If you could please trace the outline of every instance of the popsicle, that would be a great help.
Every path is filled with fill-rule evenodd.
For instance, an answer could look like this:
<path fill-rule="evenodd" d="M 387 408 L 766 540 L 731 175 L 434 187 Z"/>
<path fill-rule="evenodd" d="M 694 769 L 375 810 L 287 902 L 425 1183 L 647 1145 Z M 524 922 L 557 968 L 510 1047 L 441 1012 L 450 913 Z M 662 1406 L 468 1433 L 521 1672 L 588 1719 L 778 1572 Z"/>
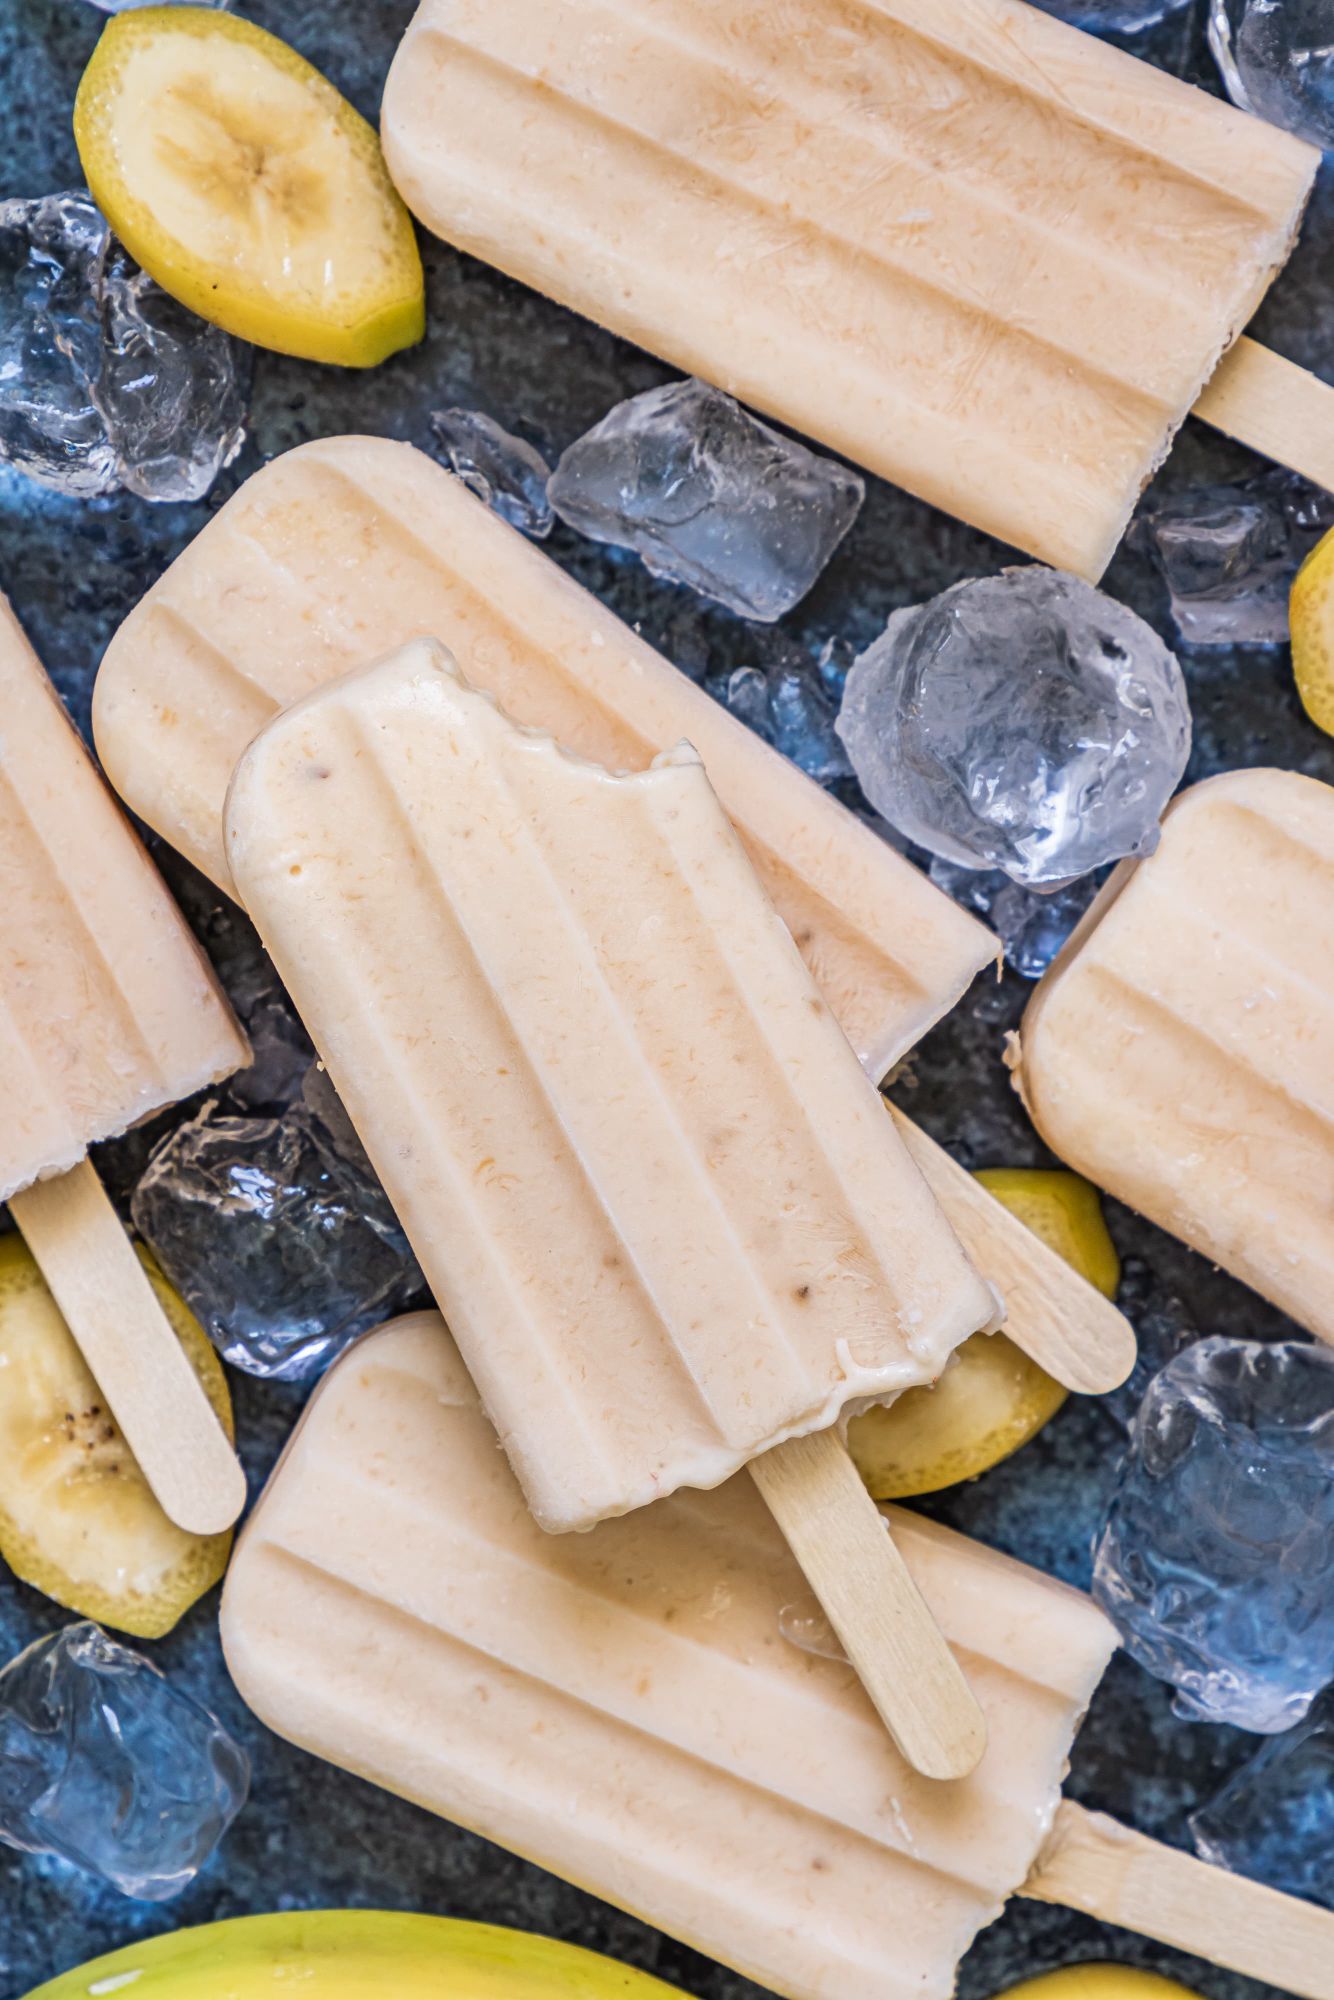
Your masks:
<path fill-rule="evenodd" d="M 243 1474 L 87 1158 L 87 1148 L 248 1063 L 249 1049 L 204 959 L 146 855 L 108 793 L 7 603 L 0 597 L 0 1148 L 0 1201 L 7 1201 L 149 1482 L 177 1524 L 200 1534 L 219 1531 L 237 1517 L 246 1496 Z"/>
<path fill-rule="evenodd" d="M 894 1656 L 896 1625 L 926 1620 L 833 1426 L 842 1414 L 936 1377 L 963 1338 L 998 1319 L 996 1296 L 968 1263 L 761 887 L 695 753 L 684 745 L 639 774 L 613 775 L 512 722 L 489 695 L 468 686 L 440 645 L 421 639 L 299 702 L 265 728 L 239 762 L 227 800 L 227 849 L 232 878 L 337 1085 L 454 1332 L 539 1523 L 553 1532 L 583 1529 L 687 1485 L 713 1487 L 748 1462 L 895 1733 L 939 1775 L 975 1762 L 980 1719 L 938 1634 L 930 1669 L 960 1719 L 939 1727 L 925 1712 L 937 1699 Z"/>
<path fill-rule="evenodd" d="M 418 219 L 443 238 L 1029 554 L 1097 580 L 1120 538 L 1137 496 L 1293 244 L 1319 156 L 1305 144 L 1016 0 L 810 0 L 778 7 L 755 0 L 423 0 L 391 67 L 381 115 L 389 171 Z M 1327 484 L 1334 479 L 1330 392 L 1250 342 L 1229 359 L 1227 391 L 1206 414 Z"/>
<path fill-rule="evenodd" d="M 231 772 L 250 738 L 279 707 L 414 635 L 435 635 L 522 721 L 548 730 L 582 754 L 612 766 L 640 766 L 685 736 L 695 744 L 770 893 L 869 1072 L 877 1078 L 946 1011 L 998 949 L 995 938 L 935 891 L 920 873 L 723 711 L 431 460 L 403 443 L 342 437 L 295 449 L 251 477 L 147 595 L 112 642 L 98 678 L 94 708 L 98 745 L 109 772 L 130 805 L 224 887 L 229 882 L 221 840 L 222 801 Z M 1066 1386 L 1087 1393 L 1114 1387 L 1134 1363 L 1129 1324 L 922 1134 L 911 1133 L 915 1159 L 974 1260 L 1006 1296 L 1008 1333 Z"/>
<path fill-rule="evenodd" d="M 372 438 L 337 438 L 296 449 L 252 477 L 131 613 L 103 659 L 94 696 L 94 738 L 112 783 L 131 807 L 224 889 L 230 887 L 220 828 L 225 787 L 245 746 L 279 708 L 414 636 L 438 637 L 519 721 L 547 730 L 577 752 L 615 769 L 641 766 L 685 737 L 696 746 L 767 887 L 854 1045 L 877 1077 L 953 1003 L 997 952 L 996 940 L 873 833 L 696 687 L 434 462 L 408 445 Z"/>
<path fill-rule="evenodd" d="M 1025 1013 L 1016 1061 L 1020 1091 L 1040 1132 L 1058 1156 L 1240 1278 L 1326 1340 L 1334 1338 L 1334 786 L 1274 769 L 1248 769 L 1205 781 L 1180 795 L 1167 814 L 1156 854 L 1117 870 L 1037 989 Z"/>
<path fill-rule="evenodd" d="M 341 1361 L 316 1396 L 245 1533 L 227 1581 L 220 1622 L 227 1663 L 242 1697 L 277 1734 L 534 1860 L 792 2000 L 947 2000 L 960 1956 L 1013 1892 L 1069 1904 L 1318 2000 L 1334 2000 L 1334 1916 L 1226 1874 L 1059 1799 L 1071 1741 L 1115 1644 L 1114 1630 L 1081 1594 L 925 1520 L 895 1513 L 895 1532 L 946 1631 L 959 1648 L 990 1724 L 987 1754 L 972 1776 L 943 1788 L 906 1769 L 845 1666 L 798 1651 L 779 1635 L 779 1613 L 804 1586 L 744 1478 L 706 1494 L 687 1492 L 580 1537 L 545 1538 L 533 1525 L 439 1319 L 419 1314 L 380 1330 Z"/>

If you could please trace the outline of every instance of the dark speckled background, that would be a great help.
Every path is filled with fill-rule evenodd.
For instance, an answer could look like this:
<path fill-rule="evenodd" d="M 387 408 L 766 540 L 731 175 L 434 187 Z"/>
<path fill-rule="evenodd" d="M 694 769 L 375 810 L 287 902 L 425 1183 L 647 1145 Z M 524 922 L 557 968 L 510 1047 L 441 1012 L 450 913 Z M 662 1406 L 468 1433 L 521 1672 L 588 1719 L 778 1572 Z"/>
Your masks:
<path fill-rule="evenodd" d="M 287 1906 L 399 1906 L 510 1923 L 609 1951 L 710 2000 L 748 1992 L 745 1982 L 566 1885 L 269 1737 L 232 1695 L 217 1647 L 214 1600 L 204 1601 L 153 1656 L 225 1717 L 254 1759 L 254 1797 L 220 1852 L 191 1890 L 168 1908 L 137 1905 L 62 1867 L 0 1851 L 0 2000 L 145 1931 Z M 319 434 L 364 429 L 425 442 L 428 411 L 450 401 L 473 403 L 559 449 L 620 398 L 664 378 L 657 363 L 442 246 L 426 243 L 430 329 L 425 346 L 369 375 L 342 374 L 268 355 L 257 357 L 250 443 L 212 496 L 214 506 L 262 459 Z M 1003 562 L 1004 550 L 874 480 L 862 518 L 812 596 L 775 631 L 749 627 L 558 529 L 549 550 L 691 674 L 815 653 L 830 634 L 863 645 L 895 607 Z M 209 505 L 156 508 L 130 497 L 95 503 L 68 502 L 0 472 L 0 579 L 82 725 L 96 663 L 117 622 L 207 518 Z M 1253 1746 L 1242 1734 L 1173 1720 L 1167 1691 L 1124 1660 L 1110 1671 L 1077 1747 L 1070 1793 L 1173 1843 L 1187 1845 L 1186 1815 Z M 1074 1582 L 1088 1581 L 1090 1545 L 1119 1452 L 1120 1432 L 1104 1409 L 1075 1401 L 1016 1459 L 930 1505 L 943 1518 Z M 987 982 L 915 1053 L 895 1089 L 900 1101 L 969 1165 L 1044 1162 L 1044 1150 L 1011 1094 L 999 1055 L 1029 989 L 1010 975 L 1000 986 Z M 100 18 L 83 0 L 0 0 L 0 97 L 4 105 L 3 194 L 34 195 L 79 182 L 68 111 Z M 1334 746 L 1301 717 L 1284 653 L 1237 650 L 1185 659 L 1196 720 L 1191 776 L 1268 761 L 1334 778 Z M 1059 1911 L 1017 1902 L 972 1951 L 961 1974 L 963 2000 L 981 2000 L 1021 1976 L 1082 1959 L 1111 1956 L 1176 1973 L 1216 2000 L 1247 2000 L 1248 1983 Z M 1199 1330 L 1270 1336 L 1287 1331 L 1279 1315 L 1124 1210 L 1109 1215 L 1128 1273 L 1125 1301 L 1134 1312 L 1177 1314 Z M 412 0 L 257 0 L 250 11 L 312 58 L 370 115 Z M 1300 248 L 1262 313 L 1261 331 L 1289 356 L 1334 377 L 1334 198 L 1323 183 Z M 256 1490 L 299 1407 L 296 1393 L 233 1377 L 246 1461 Z M 246 942 L 243 920 L 167 853 L 160 858 L 224 973 Z M 1190 425 L 1159 485 L 1173 488 L 1249 468 L 1247 454 Z M 65 1614 L 0 1571 L 0 1658 L 64 1619 Z M 1196 6 L 1139 42 L 1140 51 L 1213 87 Z M 1167 630 L 1158 588 L 1137 557 L 1122 555 L 1107 584 Z M 123 1194 L 148 1143 L 142 1133 L 100 1155 L 109 1184 Z"/>

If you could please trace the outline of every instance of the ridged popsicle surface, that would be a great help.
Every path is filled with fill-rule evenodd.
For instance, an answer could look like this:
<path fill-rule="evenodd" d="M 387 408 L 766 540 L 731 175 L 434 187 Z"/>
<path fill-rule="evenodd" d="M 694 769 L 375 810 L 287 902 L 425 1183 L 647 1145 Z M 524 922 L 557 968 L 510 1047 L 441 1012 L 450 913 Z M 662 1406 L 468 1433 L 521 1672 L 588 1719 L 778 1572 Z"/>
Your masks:
<path fill-rule="evenodd" d="M 698 750 L 767 887 L 843 1026 L 872 1073 L 879 1077 L 953 1004 L 997 950 L 995 939 L 845 809 L 741 725 L 432 461 L 409 446 L 371 437 L 323 440 L 287 454 L 252 477 L 144 598 L 117 634 L 99 671 L 93 713 L 98 750 L 115 786 L 135 811 L 222 887 L 230 887 L 221 833 L 224 792 L 244 747 L 280 707 L 415 636 L 435 636 L 521 722 L 546 730 L 581 754 L 613 768 L 639 768 L 684 738 Z"/>
<path fill-rule="evenodd" d="M 580 1528 L 687 1484 L 710 1487 L 783 1437 L 828 1426 L 845 1406 L 935 1378 L 958 1342 L 994 1317 L 994 1298 L 965 1258 L 753 872 L 693 752 L 677 752 L 636 776 L 613 776 L 517 725 L 459 677 L 440 647 L 421 641 L 287 710 L 245 754 L 228 797 L 228 855 L 235 881 L 376 1165 L 540 1519 L 550 1528 Z"/>
<path fill-rule="evenodd" d="M 1023 1021 L 1019 1078 L 1025 1100 L 1047 1143 L 1080 1171 L 1251 1285 L 1324 1338 L 1334 1338 L 1334 787 L 1294 773 L 1255 768 L 1208 780 L 1182 795 L 1165 817 L 1161 845 L 1152 857 L 1117 874 L 1036 992 Z"/>
<path fill-rule="evenodd" d="M 11 611 L 0 597 L 0 1108 L 0 1201 L 36 1180 L 74 1167 L 90 1146 L 233 1071 L 248 1061 L 248 1048 L 204 959 L 148 857 L 103 783 Z"/>
<path fill-rule="evenodd" d="M 848 1667 L 798 1650 L 780 1634 L 779 1611 L 806 1599 L 806 1585 L 747 1478 L 676 1498 L 578 1537 L 545 1537 L 532 1521 L 439 1318 L 424 1313 L 385 1327 L 343 1361 L 318 1394 L 232 1562 L 221 1617 L 226 1659 L 243 1697 L 278 1734 L 533 1859 L 793 2000 L 834 2000 L 860 1990 L 884 2000 L 947 2000 L 961 1953 L 1026 1877 L 1053 1818 L 1073 1736 L 1116 1642 L 1111 1626 L 1082 1595 L 927 1521 L 895 1512 L 894 1533 L 988 1716 L 990 1745 L 976 1773 L 952 1785 L 921 1779 L 898 1756 Z"/>
<path fill-rule="evenodd" d="M 1016 0 L 423 0 L 391 69 L 381 119 L 387 161 L 407 204 L 438 235 L 1015 546 L 1096 580 L 1109 560 L 1140 490 L 1225 349 L 1249 318 L 1290 249 L 1319 159 L 1312 148 Z"/>

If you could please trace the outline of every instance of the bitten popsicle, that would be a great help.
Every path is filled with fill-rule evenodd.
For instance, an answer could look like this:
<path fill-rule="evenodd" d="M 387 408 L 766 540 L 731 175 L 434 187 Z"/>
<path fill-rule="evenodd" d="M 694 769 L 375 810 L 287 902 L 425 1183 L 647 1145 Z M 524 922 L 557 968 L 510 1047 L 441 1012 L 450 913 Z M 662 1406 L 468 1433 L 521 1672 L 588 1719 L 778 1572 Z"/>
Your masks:
<path fill-rule="evenodd" d="M 1026 1011 L 1015 1059 L 1019 1089 L 1041 1134 L 1060 1158 L 1236 1275 L 1326 1340 L 1334 1337 L 1334 788 L 1308 776 L 1272 769 L 1247 769 L 1208 780 L 1180 795 L 1164 818 L 1161 844 L 1149 859 L 1117 869 L 1035 992 Z"/>
<path fill-rule="evenodd" d="M 612 767 L 638 767 L 685 736 L 695 745 L 761 877 L 842 1025 L 876 1079 L 944 1013 L 1000 948 L 993 936 L 941 895 L 917 870 L 714 703 L 558 567 L 426 456 L 401 442 L 353 437 L 322 440 L 288 453 L 249 478 L 149 592 L 113 640 L 96 683 L 94 719 L 99 748 L 113 780 L 136 811 L 224 887 L 230 884 L 221 840 L 222 800 L 234 766 L 252 736 L 280 707 L 415 635 L 440 638 L 521 722 L 545 729 L 582 754 Z M 1115 1387 L 1134 1363 L 1129 1323 L 920 1132 L 907 1131 L 914 1158 L 976 1264 L 1004 1292 L 1008 1334 L 1061 1382 L 1082 1393 Z"/>
<path fill-rule="evenodd" d="M 550 1531 L 580 1530 L 688 1485 L 712 1487 L 748 1463 L 890 1726 L 911 1757 L 939 1776 L 970 1768 L 981 1748 L 981 1723 L 949 1652 L 929 1625 L 833 1427 L 842 1414 L 937 1376 L 960 1341 L 997 1318 L 997 1298 L 971 1268 L 759 883 L 693 751 L 683 746 L 636 775 L 613 775 L 514 723 L 427 640 L 307 697 L 268 726 L 238 764 L 225 813 L 231 875 L 334 1079 L 448 1319 L 539 1522 Z M 898 1639 L 921 1622 L 923 1659 L 913 1671 Z"/>
<path fill-rule="evenodd" d="M 249 1049 L 201 953 L 134 834 L 117 809 L 6 602 L 0 597 L 0 1105 L 0 1188 L 157 1498 L 177 1525 L 200 1534 L 220 1531 L 238 1516 L 246 1496 L 242 1471 L 86 1156 L 89 1147 L 248 1063 Z"/>
<path fill-rule="evenodd" d="M 557 0 L 423 0 L 391 68 L 381 113 L 384 153 L 405 202 L 435 234 L 1009 543 L 1096 582 L 1123 532 L 1136 498 L 1291 248 L 1320 156 L 1307 145 L 1017 0 Z M 1327 485 L 1334 481 L 1330 390 L 1247 341 L 1232 352 L 1204 414 Z"/>
<path fill-rule="evenodd" d="M 553 1870 L 791 2000 L 949 2000 L 960 1956 L 1015 1892 L 1076 1907 L 1317 2000 L 1334 2000 L 1334 1915 L 1216 1870 L 1059 1798 L 1071 1742 L 1117 1640 L 1109 1622 L 1079 1593 L 923 1519 L 895 1512 L 895 1532 L 931 1605 L 964 1660 L 990 1725 L 987 1754 L 973 1775 L 947 1788 L 918 1779 L 891 1747 L 846 1665 L 800 1652 L 780 1636 L 780 1611 L 803 1593 L 802 1579 L 743 1478 L 707 1494 L 688 1492 L 578 1537 L 548 1538 L 535 1528 L 439 1318 L 419 1314 L 381 1329 L 341 1361 L 318 1393 L 246 1531 L 228 1578 L 220 1620 L 228 1666 L 244 1699 L 277 1734 Z"/>

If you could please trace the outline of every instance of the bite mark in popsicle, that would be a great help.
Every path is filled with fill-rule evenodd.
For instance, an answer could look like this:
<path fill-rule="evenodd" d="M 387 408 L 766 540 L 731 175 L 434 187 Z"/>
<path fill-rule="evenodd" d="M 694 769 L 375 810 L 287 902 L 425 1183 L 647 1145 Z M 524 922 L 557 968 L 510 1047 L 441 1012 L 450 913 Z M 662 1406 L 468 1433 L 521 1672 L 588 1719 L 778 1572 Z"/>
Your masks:
<path fill-rule="evenodd" d="M 906 1619 L 922 1608 L 889 1574 L 893 1554 L 850 1467 L 839 1511 L 814 1448 L 781 1455 L 785 1441 L 827 1430 L 841 1412 L 935 1377 L 961 1339 L 995 1318 L 995 1296 L 969 1265 L 757 880 L 696 756 L 683 747 L 639 774 L 614 776 L 511 722 L 432 642 L 421 641 L 295 705 L 265 730 L 239 763 L 227 804 L 228 855 L 234 879 L 334 1079 L 461 1345 L 540 1523 L 555 1531 L 583 1528 L 688 1485 L 709 1486 L 778 1447 L 765 1487 L 788 1519 L 793 1478 L 806 1478 L 811 1504 L 868 1524 L 861 1543 Z M 845 1602 L 825 1606 L 861 1666 Z M 917 1702 L 911 1677 L 897 1683 L 898 1706 Z M 933 1679 L 957 1674 L 942 1646 Z"/>

